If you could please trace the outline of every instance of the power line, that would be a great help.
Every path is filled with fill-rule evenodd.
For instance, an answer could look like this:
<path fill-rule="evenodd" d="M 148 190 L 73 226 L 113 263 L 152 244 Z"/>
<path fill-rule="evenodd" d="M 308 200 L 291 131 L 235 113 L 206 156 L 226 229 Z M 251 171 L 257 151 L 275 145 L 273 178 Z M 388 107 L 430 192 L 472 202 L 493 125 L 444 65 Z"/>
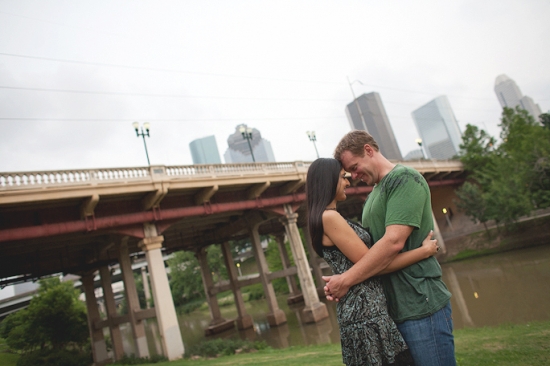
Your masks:
<path fill-rule="evenodd" d="M 203 119 L 199 118 L 195 119 L 194 118 L 178 119 L 158 119 L 142 118 L 144 117 L 128 119 L 127 118 L 113 119 L 89 118 L 32 118 L 10 117 L 0 117 L 0 120 L 7 121 L 43 121 L 86 122 L 132 122 L 138 120 L 142 120 L 150 122 L 192 122 L 237 121 L 265 121 L 288 120 L 311 120 L 334 119 L 343 119 L 345 116 L 338 116 L 328 117 L 324 116 L 322 117 L 284 117 L 276 118 L 278 117 L 270 118 L 219 118 Z"/>
<path fill-rule="evenodd" d="M 328 102 L 348 102 L 347 99 L 312 98 L 273 98 L 251 97 L 214 96 L 183 95 L 171 94 L 134 93 L 126 92 L 91 91 L 82 90 L 64 89 L 40 88 L 24 87 L 0 86 L 0 89 L 15 90 L 46 92 L 79 94 L 122 96 L 150 97 L 163 98 L 201 99 L 235 100 L 278 101 L 297 101 L 301 102 L 305 101 Z M 383 104 L 394 104 L 410 106 L 417 106 L 417 104 L 389 101 L 384 101 Z M 488 111 L 486 109 L 458 108 L 456 110 L 466 110 Z"/>
<path fill-rule="evenodd" d="M 217 77 L 235 78 L 264 80 L 301 83 L 312 83 L 323 84 L 340 85 L 344 82 L 299 79 L 277 78 L 264 77 L 260 76 L 241 75 L 237 75 L 214 73 L 190 71 L 162 68 L 136 66 L 128 65 L 105 63 L 86 61 L 62 59 L 28 55 L 15 54 L 0 52 L 0 56 L 23 58 L 57 62 L 96 66 L 118 68 L 147 71 L 153 71 L 171 73 L 176 73 L 194 75 Z M 378 89 L 383 89 L 414 94 L 428 95 L 432 96 L 437 94 L 439 95 L 445 93 L 438 93 L 405 89 L 391 87 L 366 83 L 363 83 L 363 86 Z M 468 96 L 445 94 L 449 97 L 478 100 L 492 100 L 492 98 L 480 98 Z"/>
<path fill-rule="evenodd" d="M 19 90 L 32 91 L 49 92 L 66 93 L 83 94 L 104 95 L 127 96 L 155 97 L 168 98 L 218 99 L 241 100 L 263 100 L 286 101 L 346 101 L 343 99 L 339 100 L 331 99 L 307 98 L 270 98 L 248 97 L 213 96 L 182 95 L 172 94 L 162 94 L 140 93 L 118 92 L 94 91 L 63 89 L 39 88 L 22 87 L 0 86 L 0 89 Z"/>

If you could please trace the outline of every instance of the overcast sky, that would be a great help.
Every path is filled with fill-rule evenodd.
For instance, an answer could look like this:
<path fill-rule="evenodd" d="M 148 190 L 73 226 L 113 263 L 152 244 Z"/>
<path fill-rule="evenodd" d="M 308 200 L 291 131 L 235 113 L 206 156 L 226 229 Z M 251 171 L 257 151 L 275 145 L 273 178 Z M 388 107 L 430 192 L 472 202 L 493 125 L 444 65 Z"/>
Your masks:
<path fill-rule="evenodd" d="M 277 161 L 313 160 L 317 155 L 305 131 L 315 130 L 320 156 L 329 157 L 341 136 L 350 130 L 344 107 L 353 100 L 347 77 L 351 78 L 355 95 L 376 91 L 382 99 L 403 156 L 417 147 L 414 140 L 419 136 L 410 113 L 439 95 L 447 95 L 462 130 L 470 122 L 497 136 L 501 109 L 493 89 L 496 77 L 504 73 L 517 82 L 523 94 L 531 96 L 544 112 L 550 110 L 550 0 L 450 1 L 278 1 L 49 1 L 0 0 L 0 172 L 143 166 L 147 165 L 143 144 L 130 125 L 135 121 L 151 123 L 151 136 L 147 141 L 152 165 L 192 165 L 189 144 L 192 140 L 214 134 L 222 157 L 227 148 L 227 138 L 241 122 L 259 130 L 264 138 L 270 141 Z"/>

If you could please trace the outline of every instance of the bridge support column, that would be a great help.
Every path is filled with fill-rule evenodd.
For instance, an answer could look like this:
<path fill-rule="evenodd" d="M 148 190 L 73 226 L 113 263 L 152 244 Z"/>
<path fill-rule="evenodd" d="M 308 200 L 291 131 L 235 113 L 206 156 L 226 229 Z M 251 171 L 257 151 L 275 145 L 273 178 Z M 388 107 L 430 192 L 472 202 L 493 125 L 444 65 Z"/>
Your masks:
<path fill-rule="evenodd" d="M 142 280 L 144 289 L 144 293 L 146 302 L 146 308 L 150 308 L 150 303 L 151 295 L 148 276 L 147 269 L 146 267 L 142 267 L 141 270 Z"/>
<path fill-rule="evenodd" d="M 291 276 L 286 276 L 286 279 L 290 294 L 287 299 L 287 303 L 290 304 L 299 302 L 303 301 L 303 296 L 299 289 L 294 275 L 289 275 Z M 284 235 L 276 235 L 275 239 L 278 245 L 283 268 L 285 270 L 291 267 L 291 265 L 287 250 L 284 241 Z"/>
<path fill-rule="evenodd" d="M 446 246 L 443 238 L 433 211 L 432 212 L 432 217 L 434 225 L 434 235 L 433 237 L 439 242 L 437 242 L 441 249 L 441 253 L 446 253 Z"/>
<path fill-rule="evenodd" d="M 102 328 L 96 328 L 96 324 L 101 321 L 94 289 L 94 278 L 93 273 L 86 273 L 81 278 L 85 293 L 88 320 L 93 358 L 95 364 L 99 365 L 107 363 L 109 359 Z"/>
<path fill-rule="evenodd" d="M 206 336 L 207 335 L 215 334 L 234 327 L 234 321 L 229 321 L 222 317 L 216 294 L 211 292 L 214 285 L 211 271 L 208 265 L 206 249 L 202 248 L 196 254 L 198 260 L 200 264 L 203 285 L 207 300 L 211 316 L 211 323 L 205 331 Z"/>
<path fill-rule="evenodd" d="M 184 353 L 184 347 L 176 313 L 161 250 L 164 236 L 157 236 L 157 231 L 155 225 L 146 223 L 144 226 L 145 238 L 139 242 L 139 246 L 145 253 L 150 275 L 152 292 L 155 305 L 155 310 L 164 354 L 170 361 L 182 358 Z"/>
<path fill-rule="evenodd" d="M 135 343 L 135 350 L 138 357 L 149 357 L 149 353 L 145 331 L 143 322 L 137 318 L 136 314 L 140 309 L 139 299 L 131 266 L 130 258 L 127 243 L 127 239 L 122 241 L 119 250 L 119 263 L 124 284 L 125 296 L 128 307 L 128 314 L 130 318 L 130 322 Z"/>
<path fill-rule="evenodd" d="M 328 317 L 328 311 L 325 304 L 319 301 L 319 296 L 314 284 L 310 269 L 297 225 L 296 225 L 298 214 L 293 212 L 291 205 L 284 205 L 285 215 L 279 220 L 284 224 L 285 230 L 289 239 L 292 252 L 297 269 L 305 304 L 305 308 L 302 310 L 303 314 L 303 318 L 306 323 L 316 322 Z"/>
<path fill-rule="evenodd" d="M 254 254 L 258 268 L 261 281 L 270 313 L 267 314 L 268 323 L 272 326 L 276 326 L 287 322 L 285 313 L 279 308 L 273 286 L 269 279 L 269 270 L 265 256 L 265 255 L 262 249 L 258 228 L 259 224 L 257 224 L 249 228 L 250 237 Z"/>
<path fill-rule="evenodd" d="M 309 253 L 309 264 L 313 271 L 313 276 L 317 285 L 317 290 L 323 294 L 325 293 L 323 289 L 324 285 L 324 281 L 322 279 L 323 274 L 320 266 L 320 262 L 324 260 L 315 252 L 309 232 L 307 229 L 303 230 L 306 241 L 307 252 Z"/>
<path fill-rule="evenodd" d="M 245 305 L 243 299 L 241 290 L 238 283 L 238 276 L 228 242 L 224 242 L 222 245 L 222 250 L 226 267 L 228 272 L 230 285 L 234 296 L 234 299 L 238 314 L 238 317 L 236 321 L 238 329 L 242 330 L 250 328 L 253 326 L 253 321 L 251 316 L 246 312 Z"/>
<path fill-rule="evenodd" d="M 124 355 L 123 342 L 119 326 L 116 322 L 117 312 L 112 286 L 111 275 L 108 266 L 103 266 L 98 270 L 100 271 L 101 283 L 103 291 L 103 296 L 105 304 L 111 338 L 115 360 L 120 360 Z"/>

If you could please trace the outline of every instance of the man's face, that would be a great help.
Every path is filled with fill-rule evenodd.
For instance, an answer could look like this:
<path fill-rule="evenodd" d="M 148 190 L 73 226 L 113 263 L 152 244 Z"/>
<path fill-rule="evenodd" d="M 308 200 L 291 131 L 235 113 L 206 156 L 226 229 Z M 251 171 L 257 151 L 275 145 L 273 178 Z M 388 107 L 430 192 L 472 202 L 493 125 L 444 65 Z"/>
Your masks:
<path fill-rule="evenodd" d="M 373 166 L 372 158 L 367 154 L 364 153 L 363 156 L 354 155 L 349 151 L 347 150 L 341 153 L 341 162 L 344 169 L 351 174 L 353 180 L 357 180 L 358 179 L 370 185 L 374 185 L 377 181 L 376 175 Z"/>

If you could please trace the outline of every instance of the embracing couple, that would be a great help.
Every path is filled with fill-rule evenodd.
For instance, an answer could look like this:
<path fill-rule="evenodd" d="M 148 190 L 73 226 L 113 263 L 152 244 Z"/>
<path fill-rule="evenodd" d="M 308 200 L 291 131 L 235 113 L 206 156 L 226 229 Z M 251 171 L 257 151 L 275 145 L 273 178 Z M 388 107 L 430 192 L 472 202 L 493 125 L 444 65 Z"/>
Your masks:
<path fill-rule="evenodd" d="M 432 240 L 433 220 L 429 187 L 423 177 L 414 169 L 390 162 L 379 151 L 378 145 L 366 131 L 354 130 L 344 136 L 336 148 L 333 159 L 318 158 L 308 169 L 306 190 L 308 214 L 308 228 L 316 252 L 327 261 L 336 275 L 322 278 L 326 281 L 325 292 L 328 300 L 337 301 L 337 315 L 340 328 L 343 362 L 347 365 L 381 365 L 456 366 L 450 300 L 451 295 L 442 280 L 441 267 L 433 255 L 440 249 L 436 240 Z M 346 200 L 345 190 L 350 184 L 346 176 L 348 172 L 353 180 L 360 180 L 374 187 L 363 207 L 362 226 L 345 219 L 336 210 L 336 202 Z"/>

